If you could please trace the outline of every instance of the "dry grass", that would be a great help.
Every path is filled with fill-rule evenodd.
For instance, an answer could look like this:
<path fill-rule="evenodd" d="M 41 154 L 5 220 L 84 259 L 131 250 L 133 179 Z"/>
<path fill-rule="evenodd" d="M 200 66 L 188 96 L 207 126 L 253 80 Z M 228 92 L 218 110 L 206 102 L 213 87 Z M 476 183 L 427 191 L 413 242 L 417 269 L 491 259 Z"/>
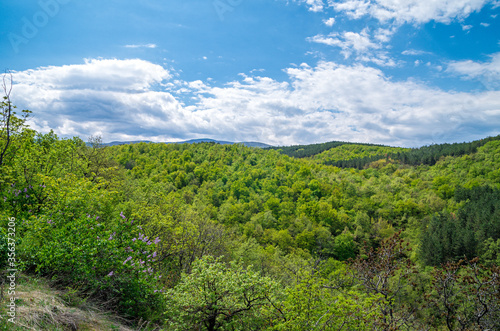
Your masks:
<path fill-rule="evenodd" d="M 3 292 L 4 296 L 0 304 L 0 329 L 7 330 L 49 330 L 53 331 L 64 330 L 92 330 L 105 331 L 110 330 L 131 331 L 134 330 L 124 325 L 123 322 L 100 310 L 96 307 L 77 297 L 73 292 L 67 291 L 59 291 L 51 288 L 46 280 L 24 276 L 22 276 L 17 280 L 16 297 L 16 325 L 7 322 L 6 305 L 10 298 L 4 288 Z"/>

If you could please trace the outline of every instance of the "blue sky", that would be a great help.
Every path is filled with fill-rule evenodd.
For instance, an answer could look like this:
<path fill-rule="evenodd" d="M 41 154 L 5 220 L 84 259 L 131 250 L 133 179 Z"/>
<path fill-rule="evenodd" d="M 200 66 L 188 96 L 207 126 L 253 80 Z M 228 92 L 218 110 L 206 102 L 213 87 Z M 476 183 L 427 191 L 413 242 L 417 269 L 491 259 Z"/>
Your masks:
<path fill-rule="evenodd" d="M 256 141 L 279 145 L 314 143 L 335 140 L 414 146 L 444 142 L 468 141 L 500 133 L 500 1 L 496 0 L 225 0 L 117 1 L 40 0 L 1 3 L 3 18 L 0 23 L 0 64 L 14 73 L 13 102 L 34 112 L 29 125 L 43 133 L 53 129 L 61 137 L 101 135 L 105 141 L 130 140 L 176 141 L 194 138 L 209 138 L 234 141 Z"/>

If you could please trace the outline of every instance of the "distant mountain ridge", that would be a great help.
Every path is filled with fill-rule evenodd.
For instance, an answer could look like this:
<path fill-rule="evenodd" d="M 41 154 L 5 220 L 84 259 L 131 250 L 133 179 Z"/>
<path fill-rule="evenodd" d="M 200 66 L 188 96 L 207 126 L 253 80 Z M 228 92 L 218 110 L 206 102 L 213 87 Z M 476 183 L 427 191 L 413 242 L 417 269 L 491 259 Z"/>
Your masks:
<path fill-rule="evenodd" d="M 211 139 L 205 138 L 199 139 L 192 139 L 184 141 L 176 142 L 160 142 L 158 143 L 173 144 L 181 144 L 188 143 L 186 144 L 205 143 L 214 143 L 224 145 L 242 144 L 248 147 L 265 148 L 273 147 L 274 146 L 259 142 L 234 142 L 218 140 Z M 141 143 L 141 142 L 148 143 L 154 143 L 151 141 L 126 141 L 122 142 L 118 141 L 114 141 L 112 142 L 102 144 L 105 146 L 110 146 L 123 145 Z"/>

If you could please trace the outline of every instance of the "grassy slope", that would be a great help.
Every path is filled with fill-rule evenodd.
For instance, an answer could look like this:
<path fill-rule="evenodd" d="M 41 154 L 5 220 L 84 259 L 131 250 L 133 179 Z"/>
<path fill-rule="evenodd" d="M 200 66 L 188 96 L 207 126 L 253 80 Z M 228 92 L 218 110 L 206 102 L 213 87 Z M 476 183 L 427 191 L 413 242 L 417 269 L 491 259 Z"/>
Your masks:
<path fill-rule="evenodd" d="M 43 278 L 38 278 L 22 275 L 17 279 L 16 296 L 16 324 L 14 325 L 8 321 L 7 310 L 6 306 L 10 299 L 8 292 L 7 285 L 3 284 L 2 290 L 3 296 L 0 302 L 0 330 L 48 330 L 52 331 L 63 330 L 114 330 L 129 331 L 133 330 L 125 325 L 109 314 L 102 311 L 94 305 L 83 300 L 71 291 L 61 291 L 50 287 L 49 281 Z"/>

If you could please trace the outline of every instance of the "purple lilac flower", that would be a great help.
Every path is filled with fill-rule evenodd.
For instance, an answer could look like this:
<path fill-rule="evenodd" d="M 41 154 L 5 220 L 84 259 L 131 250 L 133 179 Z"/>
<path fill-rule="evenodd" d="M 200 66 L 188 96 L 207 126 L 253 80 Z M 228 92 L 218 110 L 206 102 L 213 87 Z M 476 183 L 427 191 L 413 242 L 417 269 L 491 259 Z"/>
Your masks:
<path fill-rule="evenodd" d="M 154 241 L 155 244 L 157 244 L 161 241 L 159 237 L 157 237 Z"/>
<path fill-rule="evenodd" d="M 137 239 L 138 238 L 133 238 L 132 240 L 134 243 Z"/>
<path fill-rule="evenodd" d="M 4 197 L 4 203 L 7 199 L 7 197 Z"/>
<path fill-rule="evenodd" d="M 138 238 L 139 240 L 143 240 L 143 238 L 144 238 L 142 233 L 140 233 Z"/>
<path fill-rule="evenodd" d="M 123 212 L 121 212 L 120 215 L 123 219 L 126 219 L 125 214 L 124 216 Z"/>
<path fill-rule="evenodd" d="M 130 256 L 123 262 L 123 266 L 124 265 L 133 258 Z"/>
<path fill-rule="evenodd" d="M 24 193 L 27 193 L 28 189 L 26 187 L 24 190 Z"/>
<path fill-rule="evenodd" d="M 29 198 L 29 196 L 30 195 L 26 194 L 26 198 Z"/>
<path fill-rule="evenodd" d="M 154 259 L 157 255 L 157 252 L 156 251 L 152 253 L 154 254 L 152 256 Z"/>
<path fill-rule="evenodd" d="M 107 276 L 111 277 L 112 275 L 113 277 L 114 273 L 112 270 Z"/>
<path fill-rule="evenodd" d="M 96 216 L 96 220 L 100 219 L 99 218 L 99 216 Z"/>

